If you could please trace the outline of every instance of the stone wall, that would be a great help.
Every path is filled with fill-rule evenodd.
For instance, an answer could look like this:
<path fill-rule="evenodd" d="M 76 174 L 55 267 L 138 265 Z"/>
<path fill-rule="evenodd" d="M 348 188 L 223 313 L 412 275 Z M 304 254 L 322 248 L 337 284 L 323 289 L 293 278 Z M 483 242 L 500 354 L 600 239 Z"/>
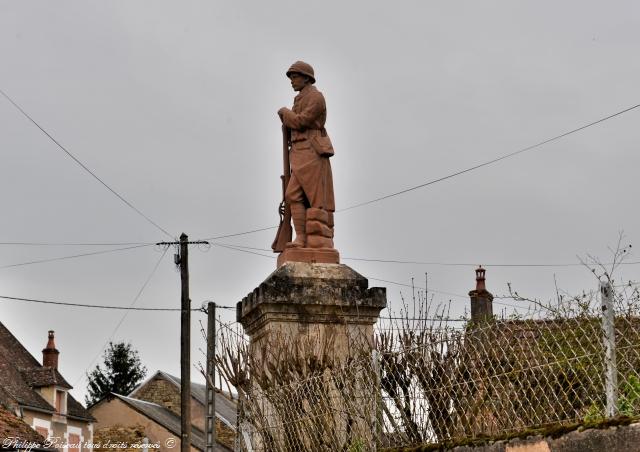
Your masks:
<path fill-rule="evenodd" d="M 498 441 L 491 444 L 472 446 L 461 446 L 446 448 L 440 448 L 429 446 L 414 448 L 388 449 L 395 452 L 443 451 L 458 452 L 619 452 L 640 452 L 640 423 L 634 423 L 629 425 L 621 425 L 598 428 L 580 429 L 566 433 L 555 438 L 538 436 L 522 439 L 514 439 L 506 441 Z"/>
<path fill-rule="evenodd" d="M 134 427 L 142 431 L 152 444 L 160 444 L 160 449 L 152 449 L 161 452 L 174 452 L 180 449 L 180 436 L 166 429 L 150 419 L 136 411 L 117 398 L 109 400 L 105 399 L 92 407 L 91 412 L 94 417 L 98 420 L 95 426 L 96 433 L 100 432 L 100 436 L 105 439 L 105 434 L 113 431 L 118 432 L 120 427 Z M 191 446 L 191 452 L 201 452 L 196 448 Z M 166 447 L 170 443 L 173 447 Z"/>
<path fill-rule="evenodd" d="M 181 404 L 180 392 L 174 384 L 162 378 L 156 377 L 141 387 L 135 395 L 136 399 L 152 402 L 167 408 L 179 416 L 180 416 Z"/>
<path fill-rule="evenodd" d="M 179 416 L 181 411 L 180 389 L 174 384 L 161 377 L 156 377 L 141 387 L 135 395 L 136 399 L 152 402 L 165 407 Z M 191 400 L 191 422 L 193 426 L 203 431 L 205 430 L 205 406 L 192 397 Z M 235 432 L 217 419 L 216 426 L 217 436 L 220 442 L 232 448 L 235 436 Z"/>

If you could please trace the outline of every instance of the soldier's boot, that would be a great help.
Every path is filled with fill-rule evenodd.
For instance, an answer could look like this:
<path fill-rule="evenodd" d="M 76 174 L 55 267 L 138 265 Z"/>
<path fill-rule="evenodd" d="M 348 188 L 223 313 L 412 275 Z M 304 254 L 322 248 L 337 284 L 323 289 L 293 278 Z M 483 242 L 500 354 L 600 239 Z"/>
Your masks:
<path fill-rule="evenodd" d="M 295 202 L 290 205 L 292 221 L 294 226 L 296 236 L 294 241 L 286 243 L 286 247 L 304 247 L 306 244 L 306 234 L 305 230 L 306 226 L 306 209 L 303 203 L 299 202 Z"/>

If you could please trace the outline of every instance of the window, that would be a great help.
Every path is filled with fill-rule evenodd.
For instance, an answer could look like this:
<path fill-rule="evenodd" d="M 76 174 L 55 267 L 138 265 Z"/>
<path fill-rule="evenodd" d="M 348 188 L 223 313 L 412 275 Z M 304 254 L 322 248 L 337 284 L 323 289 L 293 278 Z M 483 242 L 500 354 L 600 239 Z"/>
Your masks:
<path fill-rule="evenodd" d="M 36 426 L 38 427 L 35 427 L 36 432 L 46 439 L 48 438 L 49 434 L 49 432 L 47 428 Z"/>
<path fill-rule="evenodd" d="M 55 407 L 57 413 L 61 414 L 65 414 L 66 410 L 65 411 L 66 405 L 66 392 L 61 390 L 56 390 L 56 394 Z"/>
<path fill-rule="evenodd" d="M 81 440 L 80 435 L 69 433 L 68 438 L 68 451 L 71 452 L 80 452 L 81 450 L 81 446 L 80 442 Z"/>

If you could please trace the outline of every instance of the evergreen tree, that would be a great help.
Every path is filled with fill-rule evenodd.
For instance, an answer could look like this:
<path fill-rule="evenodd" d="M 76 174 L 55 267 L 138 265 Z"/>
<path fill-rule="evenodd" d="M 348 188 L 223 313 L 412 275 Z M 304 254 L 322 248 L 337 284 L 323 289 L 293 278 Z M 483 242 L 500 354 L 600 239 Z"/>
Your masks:
<path fill-rule="evenodd" d="M 111 392 L 124 395 L 129 394 L 146 375 L 147 369 L 142 365 L 137 351 L 135 351 L 130 343 L 120 342 L 115 343 L 110 342 L 103 355 L 103 361 L 104 369 L 97 365 L 94 370 L 87 374 L 88 382 L 88 395 L 85 399 L 88 406 L 96 403 Z"/>

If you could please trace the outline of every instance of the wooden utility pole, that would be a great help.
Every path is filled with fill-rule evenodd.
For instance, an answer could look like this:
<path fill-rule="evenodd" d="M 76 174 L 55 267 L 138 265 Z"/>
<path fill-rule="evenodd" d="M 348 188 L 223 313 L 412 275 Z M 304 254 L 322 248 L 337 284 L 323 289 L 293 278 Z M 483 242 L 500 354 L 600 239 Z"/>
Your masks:
<path fill-rule="evenodd" d="M 179 263 L 181 278 L 181 369 L 181 452 L 190 452 L 191 442 L 191 418 L 190 401 L 191 397 L 190 384 L 190 313 L 191 305 L 189 297 L 188 248 L 188 236 L 183 232 L 180 237 L 180 242 Z"/>
<path fill-rule="evenodd" d="M 193 244 L 209 244 L 205 241 L 199 241 L 189 242 L 186 234 L 182 232 L 179 242 L 160 242 L 156 244 L 162 246 L 179 245 L 179 252 L 175 256 L 175 263 L 180 267 L 181 283 L 181 353 L 180 357 L 181 373 L 181 452 L 190 452 L 191 446 L 191 413 L 190 406 L 191 396 L 190 385 L 191 381 L 190 376 L 190 351 L 191 303 L 189 295 L 188 245 Z"/>
<path fill-rule="evenodd" d="M 207 400 L 205 433 L 206 437 L 206 447 L 205 452 L 213 452 L 216 443 L 215 402 L 215 371 L 214 364 L 216 336 L 215 318 L 216 310 L 216 304 L 210 301 L 207 306 L 208 321 L 207 336 L 206 379 L 206 402 Z"/>

